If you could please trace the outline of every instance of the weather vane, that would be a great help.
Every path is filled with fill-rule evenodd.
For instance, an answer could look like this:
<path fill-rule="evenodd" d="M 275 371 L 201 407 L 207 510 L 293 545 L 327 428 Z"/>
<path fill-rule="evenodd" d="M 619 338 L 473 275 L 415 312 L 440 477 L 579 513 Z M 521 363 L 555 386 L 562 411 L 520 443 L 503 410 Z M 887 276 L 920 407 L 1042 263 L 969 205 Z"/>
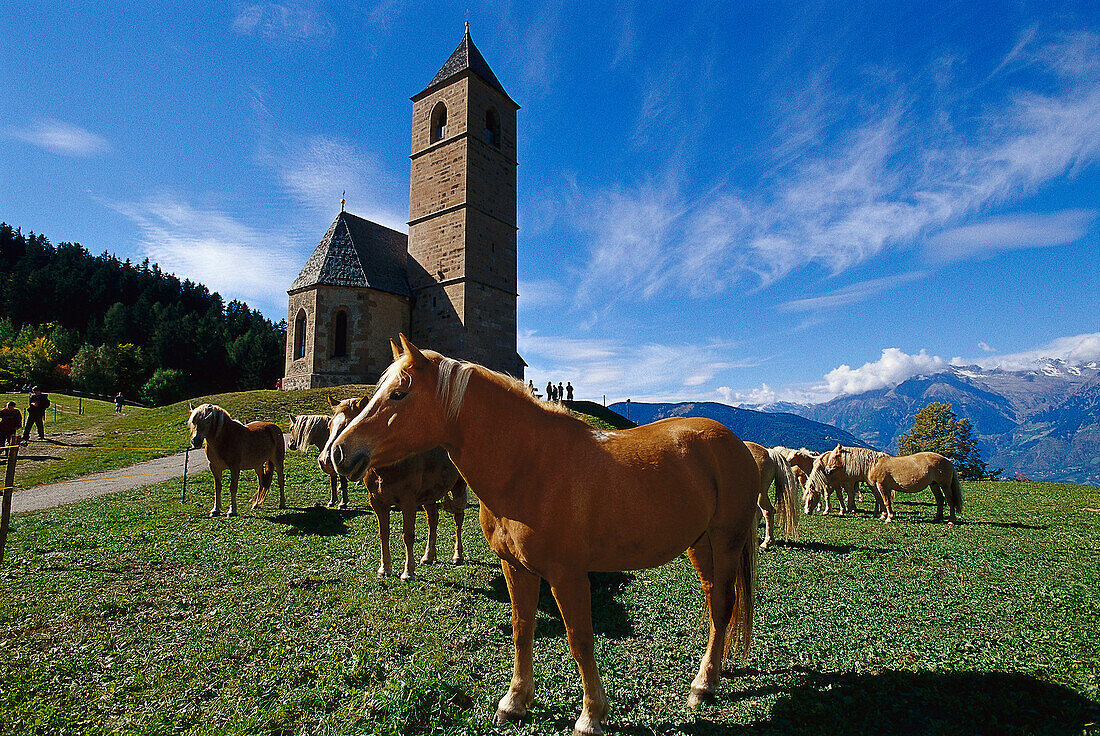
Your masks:
<path fill-rule="evenodd" d="M 345 190 L 343 191 L 342 192 L 341 199 L 340 204 L 341 202 L 341 212 L 344 212 L 345 202 L 344 196 L 346 195 L 346 190 Z"/>

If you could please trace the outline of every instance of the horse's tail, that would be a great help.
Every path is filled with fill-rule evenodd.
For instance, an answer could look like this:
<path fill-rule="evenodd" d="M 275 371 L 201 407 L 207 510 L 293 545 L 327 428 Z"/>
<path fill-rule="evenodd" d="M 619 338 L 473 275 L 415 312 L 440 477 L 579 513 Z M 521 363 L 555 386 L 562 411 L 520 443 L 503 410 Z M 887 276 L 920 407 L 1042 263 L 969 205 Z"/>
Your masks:
<path fill-rule="evenodd" d="M 258 506 L 262 505 L 272 484 L 275 467 L 273 462 L 268 459 L 264 464 L 259 476 L 259 486 L 253 500 L 254 505 Z"/>
<path fill-rule="evenodd" d="M 728 657 L 731 651 L 739 658 L 747 658 L 750 648 L 753 623 L 753 610 L 758 548 L 756 537 L 756 518 L 753 514 L 753 523 L 744 536 L 739 552 L 735 552 L 735 566 L 732 577 L 733 587 L 732 615 L 726 630 L 724 656 Z"/>
<path fill-rule="evenodd" d="M 951 506 L 956 512 L 960 512 L 963 507 L 963 494 L 957 471 L 953 470 L 950 491 L 949 502 Z"/>
<path fill-rule="evenodd" d="M 801 512 L 797 493 L 800 486 L 791 466 L 782 453 L 773 448 L 768 448 L 767 452 L 770 458 L 775 462 L 777 469 L 775 480 L 779 521 L 786 539 L 797 539 L 798 531 L 798 523 Z"/>

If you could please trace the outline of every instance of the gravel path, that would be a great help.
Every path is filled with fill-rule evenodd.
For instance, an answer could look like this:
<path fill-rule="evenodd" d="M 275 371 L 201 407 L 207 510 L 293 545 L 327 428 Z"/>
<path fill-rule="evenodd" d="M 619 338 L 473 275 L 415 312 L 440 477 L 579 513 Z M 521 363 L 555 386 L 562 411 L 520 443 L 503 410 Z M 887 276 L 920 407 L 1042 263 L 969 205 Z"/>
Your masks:
<path fill-rule="evenodd" d="M 183 475 L 185 453 L 181 453 L 155 459 L 124 468 L 94 474 L 68 481 L 25 488 L 16 488 L 12 497 L 12 512 L 21 512 L 45 509 L 116 492 L 129 490 Z M 204 450 L 191 450 L 187 468 L 189 476 L 210 470 Z"/>

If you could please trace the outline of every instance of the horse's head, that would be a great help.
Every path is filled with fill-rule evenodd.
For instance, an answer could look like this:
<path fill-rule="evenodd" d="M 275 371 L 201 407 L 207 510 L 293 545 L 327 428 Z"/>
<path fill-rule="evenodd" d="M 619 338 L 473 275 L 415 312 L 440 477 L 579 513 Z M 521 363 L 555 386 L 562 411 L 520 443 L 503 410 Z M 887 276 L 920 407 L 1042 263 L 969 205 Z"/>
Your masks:
<path fill-rule="evenodd" d="M 302 430 L 300 418 L 293 415 L 289 415 L 290 421 L 290 433 L 287 447 L 291 450 L 295 450 L 299 448 L 299 442 L 305 440 L 301 436 Z M 305 445 L 303 441 L 301 449 L 305 450 Z"/>
<path fill-rule="evenodd" d="M 363 479 L 369 468 L 390 465 L 412 455 L 443 444 L 447 419 L 457 413 L 469 374 L 461 369 L 462 365 L 431 351 L 423 353 L 400 334 L 400 347 L 391 340 L 394 361 L 380 379 L 376 392 L 359 414 L 338 433 L 334 425 L 332 433 L 331 457 L 337 472 L 353 480 Z M 446 391 L 437 390 L 441 384 Z"/>
<path fill-rule="evenodd" d="M 201 448 L 204 441 L 208 440 L 215 436 L 229 417 L 228 413 L 222 408 L 212 404 L 203 404 L 197 407 L 189 406 L 191 412 L 188 421 L 191 437 L 191 448 L 196 449 Z"/>
<path fill-rule="evenodd" d="M 810 472 L 803 485 L 804 512 L 808 515 L 812 514 L 821 501 L 824 494 L 828 476 L 844 463 L 841 457 L 843 450 L 839 443 L 834 450 L 822 454 L 815 457 Z"/>
<path fill-rule="evenodd" d="M 338 400 L 330 395 L 329 400 L 333 413 L 328 425 L 329 432 L 327 440 L 319 453 L 317 462 L 322 471 L 330 474 L 337 472 L 331 460 L 331 449 L 334 442 L 341 432 L 365 407 L 368 400 L 364 397 L 356 397 L 342 400 Z"/>

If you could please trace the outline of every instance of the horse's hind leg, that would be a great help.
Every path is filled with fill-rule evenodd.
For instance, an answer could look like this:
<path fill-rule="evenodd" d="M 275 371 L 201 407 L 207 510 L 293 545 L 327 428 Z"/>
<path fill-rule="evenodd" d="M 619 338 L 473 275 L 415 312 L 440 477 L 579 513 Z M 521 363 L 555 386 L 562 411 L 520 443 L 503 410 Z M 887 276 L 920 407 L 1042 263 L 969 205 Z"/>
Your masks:
<path fill-rule="evenodd" d="M 541 578 L 502 559 L 501 563 L 512 606 L 511 622 L 514 647 L 514 666 L 513 675 L 508 691 L 499 702 L 495 717 L 497 725 L 524 717 L 534 696 L 533 659 L 533 640 L 535 631 L 537 607 Z"/>
<path fill-rule="evenodd" d="M 213 474 L 215 493 L 214 491 L 214 505 L 210 512 L 210 516 L 213 517 L 220 516 L 222 513 L 221 505 L 222 505 L 222 471 L 214 471 Z"/>
<path fill-rule="evenodd" d="M 348 481 L 346 477 L 342 476 L 338 476 L 341 493 L 341 501 L 337 508 L 341 509 L 345 509 L 349 506 L 348 487 Z"/>
<path fill-rule="evenodd" d="M 944 519 L 944 507 L 945 495 L 943 490 L 938 483 L 934 482 L 930 484 L 930 488 L 935 498 L 937 506 L 937 510 L 935 518 L 932 520 L 935 522 L 942 522 Z"/>
<path fill-rule="evenodd" d="M 454 565 L 460 565 L 464 564 L 464 554 L 462 542 L 462 529 L 464 518 L 464 504 L 456 501 L 454 509 L 455 533 L 455 539 L 454 552 L 452 560 Z"/>
<path fill-rule="evenodd" d="M 693 709 L 706 700 L 713 699 L 715 687 L 720 678 L 725 650 L 725 637 L 733 611 L 730 569 L 724 569 L 729 565 L 728 555 L 716 555 L 710 530 L 688 549 L 688 555 L 700 578 L 708 609 L 710 627 L 707 647 L 701 662 L 699 672 L 692 682 L 687 705 Z"/>
<path fill-rule="evenodd" d="M 429 503 L 424 505 L 424 509 L 427 517 L 428 525 L 428 537 L 423 557 L 420 559 L 420 564 L 425 565 L 435 563 L 437 558 L 437 533 L 439 517 L 439 503 Z"/>
<path fill-rule="evenodd" d="M 602 685 L 594 657 L 594 636 L 591 605 L 591 587 L 586 571 L 563 574 L 560 578 L 550 581 L 551 589 L 563 618 L 571 653 L 577 663 L 582 680 L 584 695 L 582 712 L 574 725 L 574 736 L 593 736 L 603 733 L 601 723 L 608 713 L 608 704 Z"/>
<path fill-rule="evenodd" d="M 757 504 L 759 511 L 763 514 L 765 525 L 765 531 L 764 538 L 760 545 L 760 550 L 767 550 L 773 541 L 773 534 L 775 510 L 769 498 L 766 487 L 758 497 Z"/>

